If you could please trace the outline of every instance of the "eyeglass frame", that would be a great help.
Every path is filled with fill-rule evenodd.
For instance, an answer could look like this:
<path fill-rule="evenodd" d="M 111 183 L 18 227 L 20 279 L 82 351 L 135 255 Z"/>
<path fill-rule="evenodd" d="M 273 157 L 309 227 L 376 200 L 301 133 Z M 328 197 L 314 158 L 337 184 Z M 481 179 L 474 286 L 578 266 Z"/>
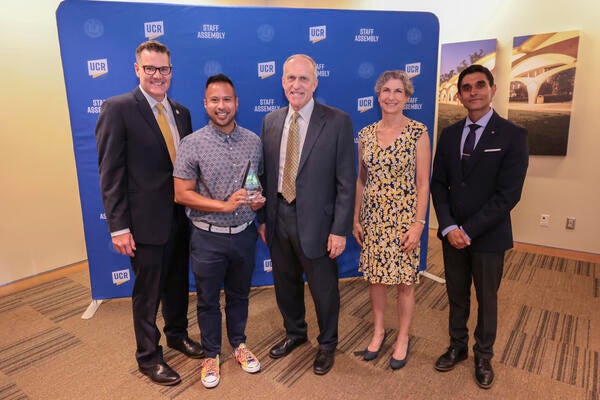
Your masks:
<path fill-rule="evenodd" d="M 167 76 L 171 74 L 173 69 L 172 65 L 158 67 L 150 65 L 141 65 L 142 68 L 145 74 L 151 76 L 155 75 L 156 71 L 158 71 L 160 75 L 165 76 Z M 148 73 L 147 69 L 153 69 L 152 73 Z M 165 73 L 163 73 L 164 68 L 169 70 Z"/>

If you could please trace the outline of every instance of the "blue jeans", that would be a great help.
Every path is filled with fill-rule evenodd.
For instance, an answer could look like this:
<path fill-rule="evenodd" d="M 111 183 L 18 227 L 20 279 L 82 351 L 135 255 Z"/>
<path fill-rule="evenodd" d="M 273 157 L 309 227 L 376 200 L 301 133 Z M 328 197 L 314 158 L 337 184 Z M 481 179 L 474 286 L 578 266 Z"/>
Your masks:
<path fill-rule="evenodd" d="M 246 341 L 245 331 L 248 315 L 248 299 L 254 267 L 257 232 L 256 226 L 253 224 L 238 234 L 229 234 L 209 232 L 193 227 L 190 245 L 190 256 L 197 289 L 197 318 L 201 333 L 202 344 L 205 349 L 206 357 L 215 358 L 221 351 L 222 331 L 221 333 L 222 319 L 220 304 L 220 289 L 224 286 L 225 298 L 225 311 L 228 340 L 233 348 Z"/>

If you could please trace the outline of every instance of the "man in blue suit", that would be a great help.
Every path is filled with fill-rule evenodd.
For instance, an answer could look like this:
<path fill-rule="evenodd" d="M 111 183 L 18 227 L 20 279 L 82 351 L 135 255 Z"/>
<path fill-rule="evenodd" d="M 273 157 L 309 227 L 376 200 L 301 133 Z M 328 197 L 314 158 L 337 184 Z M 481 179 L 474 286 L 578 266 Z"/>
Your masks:
<path fill-rule="evenodd" d="M 189 226 L 183 207 L 174 203 L 173 160 L 180 139 L 193 131 L 189 110 L 166 96 L 172 77 L 170 53 L 166 46 L 156 41 L 147 41 L 137 47 L 134 68 L 140 83 L 132 92 L 113 97 L 104 102 L 96 127 L 101 192 L 113 245 L 118 253 L 129 256 L 135 278 L 132 296 L 134 328 L 137 346 L 136 357 L 141 372 L 159 385 L 173 385 L 180 382 L 180 376 L 165 363 L 159 341 L 161 335 L 156 325 L 157 312 L 160 302 L 165 323 L 164 332 L 169 346 L 193 358 L 202 358 L 204 353 L 200 344 L 190 339 L 187 333 L 187 321 L 189 270 Z"/>
<path fill-rule="evenodd" d="M 494 373 L 490 362 L 497 329 L 497 292 L 502 277 L 505 251 L 513 246 L 510 212 L 520 198 L 528 164 L 527 131 L 498 116 L 490 105 L 496 90 L 493 76 L 487 68 L 479 65 L 471 65 L 460 73 L 458 81 L 458 98 L 468 111 L 468 116 L 463 120 L 443 130 L 438 141 L 432 174 L 431 193 L 439 225 L 438 235 L 442 241 L 447 293 L 450 305 L 449 320 L 450 347 L 437 361 L 434 367 L 439 371 L 449 371 L 459 362 L 467 358 L 469 336 L 467 326 L 470 308 L 471 283 L 474 283 L 478 305 L 477 325 L 474 334 L 475 376 L 478 386 L 487 389 L 493 385 Z"/>
<path fill-rule="evenodd" d="M 307 340 L 307 325 L 305 319 L 304 288 L 303 274 L 305 274 L 314 301 L 320 333 L 318 337 L 319 348 L 313 366 L 314 372 L 319 375 L 326 374 L 334 365 L 334 354 L 338 339 L 339 298 L 337 257 L 345 250 L 346 236 L 352 232 L 355 183 L 355 148 L 351 119 L 346 112 L 316 102 L 312 96 L 318 84 L 316 63 L 308 55 L 296 54 L 287 59 L 283 67 L 282 85 L 290 106 L 276 110 L 265 116 L 261 132 L 264 166 L 263 185 L 266 201 L 265 214 L 259 214 L 259 235 L 270 247 L 277 304 L 283 317 L 286 337 L 270 349 L 270 357 L 281 358 Z"/>

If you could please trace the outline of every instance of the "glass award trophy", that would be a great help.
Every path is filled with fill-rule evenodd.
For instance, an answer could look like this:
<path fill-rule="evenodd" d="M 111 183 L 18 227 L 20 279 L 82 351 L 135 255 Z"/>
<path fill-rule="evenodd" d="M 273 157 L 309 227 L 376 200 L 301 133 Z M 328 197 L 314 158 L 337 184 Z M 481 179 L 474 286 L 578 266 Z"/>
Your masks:
<path fill-rule="evenodd" d="M 259 179 L 257 174 L 255 170 L 250 168 L 248 172 L 244 181 L 244 187 L 248 193 L 248 202 L 252 202 L 256 197 L 260 195 L 262 191 L 262 187 Z"/>

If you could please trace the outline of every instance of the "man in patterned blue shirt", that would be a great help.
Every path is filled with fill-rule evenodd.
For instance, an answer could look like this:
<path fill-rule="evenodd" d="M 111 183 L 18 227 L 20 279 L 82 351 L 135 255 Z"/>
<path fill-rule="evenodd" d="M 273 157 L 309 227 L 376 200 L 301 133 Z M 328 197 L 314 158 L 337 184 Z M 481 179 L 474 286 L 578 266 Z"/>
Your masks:
<path fill-rule="evenodd" d="M 176 202 L 186 206 L 186 212 L 193 225 L 190 246 L 190 253 L 197 291 L 197 316 L 206 357 L 202 363 L 201 378 L 204 387 L 211 388 L 217 386 L 220 380 L 219 357 L 221 349 L 221 332 L 220 287 L 224 286 L 226 301 L 225 313 L 228 339 L 234 351 L 234 357 L 245 372 L 253 373 L 260 370 L 260 363 L 256 357 L 246 346 L 245 330 L 248 314 L 248 298 L 254 265 L 257 230 L 254 223 L 255 211 L 264 205 L 265 199 L 261 193 L 251 198 L 243 185 L 248 172 L 258 175 L 262 174 L 262 148 L 259 136 L 235 123 L 238 101 L 233 84 L 227 76 L 219 74 L 208 78 L 205 91 L 204 106 L 210 120 L 209 124 L 190 135 L 180 142 L 174 169 L 175 193 Z"/>

